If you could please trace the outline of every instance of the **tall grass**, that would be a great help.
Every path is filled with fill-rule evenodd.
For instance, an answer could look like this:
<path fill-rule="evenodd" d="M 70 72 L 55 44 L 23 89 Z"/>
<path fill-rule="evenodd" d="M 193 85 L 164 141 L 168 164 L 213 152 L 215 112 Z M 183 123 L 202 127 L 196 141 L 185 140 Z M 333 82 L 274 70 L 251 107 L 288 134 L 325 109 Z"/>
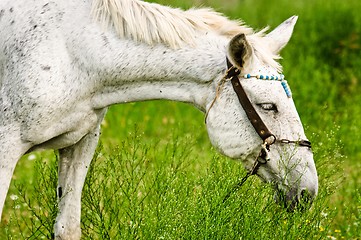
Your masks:
<path fill-rule="evenodd" d="M 248 180 L 239 191 L 233 192 L 225 202 L 225 197 L 245 173 L 240 164 L 212 152 L 211 157 L 199 163 L 200 159 L 194 159 L 193 150 L 189 146 L 194 140 L 175 137 L 166 144 L 161 144 L 154 141 L 148 143 L 136 132 L 132 134 L 116 148 L 109 152 L 100 147 L 94 157 L 83 192 L 82 225 L 84 239 L 271 239 L 298 239 L 308 236 L 316 237 L 321 239 L 327 236 L 331 230 L 331 221 L 336 212 L 325 207 L 333 191 L 322 191 L 310 211 L 290 213 L 276 204 L 273 199 L 273 190 L 270 186 L 262 184 L 255 177 Z M 12 200 L 16 210 L 8 229 L 25 228 L 26 232 L 9 230 L 5 233 L 9 239 L 29 238 L 34 239 L 51 237 L 53 220 L 56 213 L 54 192 L 43 192 L 53 190 L 56 185 L 56 158 L 49 162 L 49 167 L 42 167 L 42 173 L 34 185 L 34 192 L 43 193 L 30 201 L 23 192 L 23 188 L 18 188 L 20 198 Z M 36 166 L 42 166 L 43 161 L 40 157 L 36 162 Z M 332 190 L 335 184 L 323 183 Z"/>
<path fill-rule="evenodd" d="M 291 15 L 300 15 L 290 44 L 282 51 L 284 72 L 291 86 L 298 111 L 305 126 L 307 135 L 313 143 L 320 184 L 319 196 L 310 211 L 302 214 L 298 212 L 290 214 L 274 204 L 271 186 L 261 184 L 256 178 L 252 178 L 224 204 L 220 204 L 228 191 L 245 173 L 241 165 L 217 154 L 211 147 L 203 123 L 203 114 L 185 104 L 163 101 L 127 104 L 111 108 L 103 125 L 102 144 L 94 158 L 83 193 L 82 226 L 84 239 L 325 239 L 328 235 L 340 239 L 360 239 L 361 211 L 360 175 L 361 167 L 360 135 L 361 101 L 360 88 L 361 64 L 361 2 L 357 0 L 320 0 L 290 1 L 286 0 L 268 1 L 264 0 L 222 1 L 217 0 L 199 1 L 158 0 L 162 3 L 185 8 L 197 5 L 211 6 L 235 18 L 241 18 L 251 26 L 261 30 L 267 23 L 273 28 Z M 51 237 L 56 205 L 55 199 L 56 169 L 56 158 L 53 152 L 30 154 L 21 160 L 16 170 L 6 204 L 0 229 L 0 239 L 47 238 Z"/>

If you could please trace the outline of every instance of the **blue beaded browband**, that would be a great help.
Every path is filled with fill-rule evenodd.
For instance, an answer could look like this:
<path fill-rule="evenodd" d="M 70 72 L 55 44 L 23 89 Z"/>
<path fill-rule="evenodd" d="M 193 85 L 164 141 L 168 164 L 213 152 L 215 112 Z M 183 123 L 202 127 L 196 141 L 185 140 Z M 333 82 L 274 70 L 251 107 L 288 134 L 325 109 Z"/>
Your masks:
<path fill-rule="evenodd" d="M 284 75 L 282 74 L 281 74 L 277 76 L 271 75 L 272 76 L 264 75 L 256 75 L 246 74 L 243 76 L 245 79 L 256 78 L 262 80 L 273 80 L 280 81 L 283 88 L 287 96 L 290 98 L 292 97 L 292 93 L 289 86 L 287 82 L 288 81 L 284 79 Z"/>

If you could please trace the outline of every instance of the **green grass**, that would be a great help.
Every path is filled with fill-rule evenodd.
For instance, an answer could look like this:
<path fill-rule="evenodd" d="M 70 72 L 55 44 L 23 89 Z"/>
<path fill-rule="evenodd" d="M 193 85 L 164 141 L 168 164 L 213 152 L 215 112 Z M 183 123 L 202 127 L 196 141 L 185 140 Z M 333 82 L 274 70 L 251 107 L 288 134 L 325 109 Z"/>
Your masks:
<path fill-rule="evenodd" d="M 300 15 L 292 39 L 282 53 L 284 72 L 291 86 L 298 111 L 306 128 L 306 133 L 313 143 L 315 159 L 319 175 L 320 184 L 319 195 L 312 208 L 306 213 L 288 213 L 274 204 L 271 186 L 261 184 L 257 178 L 252 178 L 225 203 L 221 204 L 226 193 L 245 173 L 240 163 L 222 157 L 211 147 L 204 125 L 203 114 L 187 104 L 164 101 L 156 101 L 115 106 L 111 108 L 103 125 L 101 143 L 89 173 L 83 195 L 82 226 L 84 239 L 314 239 L 326 239 L 328 235 L 340 239 L 361 239 L 361 177 L 360 125 L 361 111 L 360 79 L 361 73 L 361 4 L 359 0 L 271 1 L 262 0 L 226 1 L 213 0 L 205 1 L 163 1 L 157 2 L 185 8 L 195 5 L 211 6 L 234 18 L 241 18 L 252 27 L 259 29 L 268 24 L 273 28 L 292 15 Z M 56 157 L 52 151 L 25 156 L 18 164 L 7 200 L 0 229 L 0 239 L 50 238 L 55 214 Z M 18 195 L 18 200 L 11 200 L 10 195 Z"/>
<path fill-rule="evenodd" d="M 290 214 L 273 201 L 273 190 L 270 186 L 262 184 L 255 178 L 249 179 L 242 187 L 240 191 L 233 192 L 227 200 L 223 202 L 227 194 L 245 173 L 238 163 L 231 161 L 213 152 L 210 157 L 202 161 L 194 158 L 194 150 L 188 146 L 194 143 L 192 139 L 173 137 L 165 144 L 144 141 L 144 136 L 136 130 L 116 148 L 106 152 L 101 145 L 94 158 L 93 164 L 89 172 L 83 194 L 82 225 L 84 239 L 263 239 L 267 238 L 282 239 L 299 239 L 306 236 L 326 237 L 331 228 L 330 220 L 337 213 L 324 207 L 334 190 L 323 190 L 311 210 L 305 213 L 297 212 Z M 27 237 L 34 239 L 44 236 L 49 239 L 52 234 L 53 217 L 56 215 L 55 200 L 51 189 L 56 187 L 56 160 L 49 161 L 49 167 L 45 167 L 34 183 L 37 192 L 42 193 L 30 201 L 23 188 L 17 186 L 19 199 L 11 201 L 15 209 L 15 215 L 8 227 L 12 238 L 17 239 Z M 37 169 L 45 162 L 40 158 L 36 162 Z M 10 232 L 14 229 L 18 230 L 18 224 L 22 226 L 22 231 Z M 334 184 L 324 183 L 328 187 L 334 188 Z M 43 192 L 44 189 L 51 192 Z"/>

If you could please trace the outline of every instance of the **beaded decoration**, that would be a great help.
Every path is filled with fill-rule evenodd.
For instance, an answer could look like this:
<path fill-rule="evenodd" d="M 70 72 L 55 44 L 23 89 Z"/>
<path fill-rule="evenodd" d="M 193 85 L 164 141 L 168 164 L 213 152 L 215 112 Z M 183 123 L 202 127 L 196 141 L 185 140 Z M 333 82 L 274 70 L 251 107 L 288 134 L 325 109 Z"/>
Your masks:
<path fill-rule="evenodd" d="M 256 75 L 246 74 L 243 76 L 245 79 L 256 78 L 262 80 L 273 80 L 280 81 L 283 88 L 287 96 L 290 98 L 292 97 L 292 93 L 289 86 L 287 82 L 288 81 L 284 79 L 284 75 L 283 74 L 277 75 L 279 76 L 271 75 L 272 76 L 264 75 Z"/>

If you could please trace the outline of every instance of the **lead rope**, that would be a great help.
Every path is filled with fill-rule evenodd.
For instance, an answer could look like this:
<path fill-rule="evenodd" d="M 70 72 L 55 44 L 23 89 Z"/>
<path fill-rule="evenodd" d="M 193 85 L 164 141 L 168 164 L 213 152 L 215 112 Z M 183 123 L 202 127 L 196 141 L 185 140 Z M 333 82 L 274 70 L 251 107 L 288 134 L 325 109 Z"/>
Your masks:
<path fill-rule="evenodd" d="M 246 175 L 242 178 L 240 182 L 233 186 L 231 190 L 229 191 L 228 192 L 223 199 L 222 203 L 225 203 L 231 195 L 232 194 L 239 190 L 242 186 L 247 180 L 248 178 L 256 172 L 260 165 L 260 163 L 256 160 L 253 165 L 252 169 L 246 173 Z"/>
<path fill-rule="evenodd" d="M 221 80 L 218 84 L 216 89 L 216 93 L 215 97 L 211 103 L 211 104 L 207 111 L 206 110 L 205 119 L 205 123 L 207 122 L 207 118 L 210 111 L 213 106 L 218 98 L 220 94 L 222 89 L 223 89 L 225 83 L 231 79 L 232 78 L 228 77 L 230 71 L 233 70 L 234 67 L 232 67 L 227 70 L 225 74 Z"/>
<path fill-rule="evenodd" d="M 269 145 L 266 140 L 262 145 L 261 151 L 254 162 L 253 166 L 252 167 L 241 180 L 241 181 L 232 187 L 225 196 L 222 201 L 223 202 L 219 202 L 216 206 L 211 209 L 209 215 L 213 215 L 215 209 L 217 209 L 220 205 L 225 203 L 228 200 L 231 195 L 240 189 L 250 176 L 255 175 L 261 165 L 267 163 L 268 160 L 269 162 L 269 157 L 267 153 L 269 150 Z"/>
<path fill-rule="evenodd" d="M 262 146 L 261 150 L 259 154 L 256 158 L 252 167 L 241 180 L 241 181 L 234 186 L 232 188 L 225 196 L 222 202 L 223 203 L 234 193 L 239 190 L 249 177 L 257 173 L 258 170 L 261 165 L 262 164 L 266 164 L 270 159 L 268 155 L 269 147 L 270 145 L 265 141 L 262 145 Z"/>

